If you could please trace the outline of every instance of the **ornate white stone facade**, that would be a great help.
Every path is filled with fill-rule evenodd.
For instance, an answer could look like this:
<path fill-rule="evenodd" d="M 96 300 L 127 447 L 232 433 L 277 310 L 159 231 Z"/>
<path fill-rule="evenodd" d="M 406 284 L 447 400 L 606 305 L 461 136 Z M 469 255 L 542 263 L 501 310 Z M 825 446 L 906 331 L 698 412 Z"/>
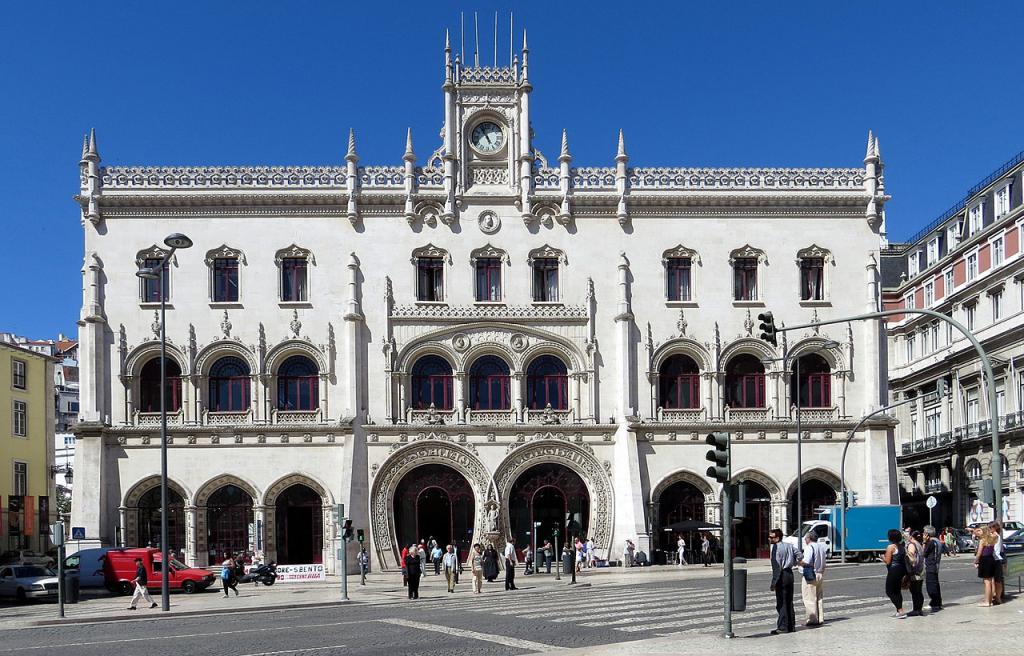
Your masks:
<path fill-rule="evenodd" d="M 275 502 L 284 485 L 301 481 L 327 504 L 345 503 L 357 526 L 366 528 L 376 561 L 394 567 L 397 539 L 394 495 L 404 475 L 426 464 L 443 464 L 464 476 L 473 499 L 472 538 L 485 540 L 486 502 L 498 502 L 498 532 L 512 530 L 518 501 L 509 495 L 520 476 L 535 463 L 561 464 L 586 486 L 586 530 L 607 555 L 620 558 L 627 537 L 647 551 L 660 527 L 658 500 L 674 482 L 689 482 L 702 494 L 706 520 L 719 518 L 718 486 L 704 476 L 707 431 L 728 430 L 734 438 L 734 473 L 766 489 L 772 525 L 782 525 L 796 476 L 796 432 L 788 378 L 777 363 L 767 371 L 759 408 L 726 408 L 721 389 L 730 360 L 742 354 L 774 358 L 819 350 L 830 367 L 830 403 L 803 412 L 805 478 L 836 486 L 843 438 L 859 417 L 881 400 L 880 327 L 870 323 L 793 333 L 777 350 L 756 339 L 754 317 L 766 307 L 789 324 L 862 312 L 878 305 L 877 263 L 884 196 L 879 157 L 869 149 L 864 168 L 816 169 L 633 168 L 620 132 L 614 167 L 574 167 L 565 132 L 557 165 L 550 167 L 531 141 L 528 51 L 506 68 L 466 68 L 446 50 L 443 142 L 420 166 L 408 134 L 402 167 L 361 166 L 352 132 L 344 165 L 323 167 L 101 167 L 94 135 L 83 147 L 80 200 L 85 241 L 81 322 L 82 391 L 73 522 L 104 543 L 137 540 L 133 506 L 159 469 L 159 419 L 140 405 L 142 368 L 158 353 L 156 305 L 141 301 L 136 269 L 169 232 L 185 232 L 196 246 L 176 253 L 169 266 L 168 354 L 181 369 L 180 408 L 169 416 L 170 477 L 184 505 L 186 559 L 206 564 L 207 500 L 226 481 L 249 494 L 259 542 L 274 552 Z M 891 426 L 873 423 L 854 438 L 847 472 L 861 503 L 893 501 Z M 278 369 L 294 354 L 310 359 L 319 371 L 316 409 L 277 409 Z M 483 356 L 497 356 L 509 367 L 507 410 L 474 409 L 470 402 L 470 367 Z M 249 368 L 247 407 L 233 412 L 210 411 L 210 367 L 227 355 Z M 416 361 L 437 355 L 451 365 L 452 407 L 413 407 L 411 375 Z M 657 388 L 662 364 L 683 353 L 699 366 L 699 400 L 687 409 L 666 409 Z M 529 363 L 550 354 L 565 366 L 564 408 L 530 408 L 526 398 Z M 238 261 L 238 301 L 214 301 L 211 262 L 227 257 Z M 473 290 L 477 260 L 497 261 L 501 300 L 479 302 Z M 823 298 L 801 301 L 800 257 L 825 260 Z M 691 277 L 686 300 L 666 301 L 666 261 L 686 257 Z M 758 264 L 756 299 L 734 300 L 733 263 L 750 258 Z M 283 261 L 297 258 L 307 263 L 303 300 L 283 300 Z M 418 301 L 417 257 L 437 260 L 444 279 L 430 289 L 440 300 Z M 484 120 L 501 128 L 501 146 L 489 153 L 471 143 L 471 131 Z M 546 301 L 536 301 L 533 266 L 541 260 L 559 268 Z M 337 539 L 325 520 L 321 556 L 331 564 Z"/>

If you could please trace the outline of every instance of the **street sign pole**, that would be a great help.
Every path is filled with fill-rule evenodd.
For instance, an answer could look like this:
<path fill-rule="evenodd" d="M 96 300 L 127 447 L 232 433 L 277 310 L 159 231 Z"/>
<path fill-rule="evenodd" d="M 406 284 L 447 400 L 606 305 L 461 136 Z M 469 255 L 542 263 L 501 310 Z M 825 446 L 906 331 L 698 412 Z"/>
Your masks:
<path fill-rule="evenodd" d="M 554 556 L 552 557 L 557 558 L 555 571 L 556 575 L 556 580 L 560 581 L 561 579 L 560 573 L 562 568 L 564 565 L 564 560 L 558 548 L 559 531 L 557 527 L 553 530 L 554 544 Z"/>
<path fill-rule="evenodd" d="M 932 513 L 933 509 L 937 504 L 937 499 L 933 495 L 928 497 L 926 501 L 926 505 L 928 509 L 929 513 L 929 525 L 933 525 L 932 517 Z"/>
<path fill-rule="evenodd" d="M 349 601 L 347 575 L 347 540 L 343 535 L 341 547 L 341 567 L 342 589 L 342 601 Z"/>

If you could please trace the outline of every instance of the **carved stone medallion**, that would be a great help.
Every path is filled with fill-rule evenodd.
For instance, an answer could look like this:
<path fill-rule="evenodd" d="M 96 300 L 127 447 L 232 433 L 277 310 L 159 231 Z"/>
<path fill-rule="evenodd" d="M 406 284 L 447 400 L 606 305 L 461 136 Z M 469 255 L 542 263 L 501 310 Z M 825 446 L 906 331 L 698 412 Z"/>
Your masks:
<path fill-rule="evenodd" d="M 486 234 L 494 234 L 500 229 L 501 225 L 500 217 L 493 211 L 489 210 L 485 210 L 478 216 L 478 225 L 481 231 Z"/>

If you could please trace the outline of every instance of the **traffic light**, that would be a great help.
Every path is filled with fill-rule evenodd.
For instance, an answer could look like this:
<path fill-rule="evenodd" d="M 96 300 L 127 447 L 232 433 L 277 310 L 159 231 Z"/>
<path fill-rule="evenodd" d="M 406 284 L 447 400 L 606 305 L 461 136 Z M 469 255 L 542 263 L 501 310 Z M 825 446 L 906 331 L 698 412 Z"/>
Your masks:
<path fill-rule="evenodd" d="M 778 346 L 777 341 L 777 331 L 772 311 L 766 311 L 758 315 L 760 335 L 761 339 L 774 346 Z"/>
<path fill-rule="evenodd" d="M 845 504 L 847 508 L 855 506 L 857 501 L 857 493 L 852 490 L 846 490 Z"/>
<path fill-rule="evenodd" d="M 354 531 L 352 525 L 353 523 L 351 519 L 344 519 L 342 533 L 342 537 L 345 542 L 349 542 L 352 540 Z"/>
<path fill-rule="evenodd" d="M 991 506 L 995 505 L 994 485 L 991 478 L 987 478 L 982 481 L 982 499 L 985 504 Z"/>
<path fill-rule="evenodd" d="M 730 438 L 728 433 L 724 432 L 714 432 L 707 435 L 705 442 L 715 448 L 708 451 L 706 455 L 706 459 L 715 464 L 707 468 L 707 475 L 713 478 L 720 483 L 728 484 L 730 477 L 729 446 Z"/>
<path fill-rule="evenodd" d="M 735 492 L 733 497 L 734 505 L 733 519 L 744 519 L 746 516 L 747 494 L 747 487 L 745 482 L 739 482 L 734 487 Z"/>
<path fill-rule="evenodd" d="M 364 531 L 363 529 L 357 529 L 356 534 L 357 532 L 357 541 L 361 543 L 364 542 L 365 538 Z"/>

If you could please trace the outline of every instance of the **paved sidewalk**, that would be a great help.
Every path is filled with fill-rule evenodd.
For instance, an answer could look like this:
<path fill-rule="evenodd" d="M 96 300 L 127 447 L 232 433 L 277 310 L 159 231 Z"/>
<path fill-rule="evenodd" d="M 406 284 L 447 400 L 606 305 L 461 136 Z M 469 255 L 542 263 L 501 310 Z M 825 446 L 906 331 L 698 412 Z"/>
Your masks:
<path fill-rule="evenodd" d="M 223 597 L 219 582 L 202 592 L 189 595 L 175 591 L 170 596 L 171 610 L 167 613 L 140 605 L 137 611 L 127 611 L 131 597 L 109 595 L 106 591 L 84 590 L 81 603 L 65 605 L 65 619 L 59 619 L 57 603 L 35 603 L 0 606 L 0 629 L 12 629 L 25 627 L 139 619 L 161 619 L 192 615 L 201 615 L 337 605 L 341 605 L 341 579 L 330 575 L 326 582 L 308 583 L 280 583 L 270 586 L 247 584 L 239 585 L 239 596 Z M 578 583 L 606 586 L 634 585 L 643 580 L 672 580 L 721 579 L 721 568 L 656 566 L 641 568 L 598 568 L 578 574 Z M 402 586 L 400 571 L 369 574 L 366 586 L 360 586 L 358 575 L 349 576 L 349 595 L 351 602 L 367 604 L 392 602 L 406 598 L 406 589 Z M 519 581 L 527 583 L 539 592 L 548 587 L 565 585 L 565 579 L 556 582 L 554 575 L 540 574 L 523 578 L 520 572 Z M 750 572 L 771 571 L 767 561 L 752 561 L 745 565 Z M 486 593 L 501 593 L 500 585 L 485 586 Z M 160 603 L 159 591 L 150 591 L 155 600 Z M 436 577 L 429 574 L 424 581 L 431 581 Z"/>
<path fill-rule="evenodd" d="M 772 636 L 768 633 L 775 626 L 772 620 L 760 622 L 758 627 L 742 627 L 743 613 L 733 614 L 736 638 L 726 639 L 719 635 L 684 633 L 659 638 L 558 651 L 565 656 L 620 656 L 625 653 L 664 656 L 699 654 L 706 655 L 776 654 L 816 656 L 834 653 L 847 653 L 859 656 L 890 655 L 904 652 L 931 654 L 953 652 L 960 656 L 971 654 L 988 654 L 1011 651 L 1024 635 L 1024 597 L 1012 598 L 1002 605 L 989 608 L 977 607 L 980 594 L 950 602 L 941 612 L 900 620 L 890 618 L 888 613 L 863 614 L 828 622 L 824 626 L 812 628 L 799 627 L 795 634 Z"/>

